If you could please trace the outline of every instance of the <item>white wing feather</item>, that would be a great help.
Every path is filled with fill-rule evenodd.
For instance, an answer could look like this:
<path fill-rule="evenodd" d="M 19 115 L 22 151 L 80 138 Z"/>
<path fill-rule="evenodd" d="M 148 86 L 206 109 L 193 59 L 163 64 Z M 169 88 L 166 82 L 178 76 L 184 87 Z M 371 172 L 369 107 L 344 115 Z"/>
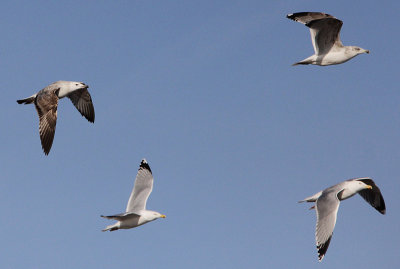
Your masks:
<path fill-rule="evenodd" d="M 153 176 L 150 168 L 146 160 L 144 158 L 141 163 L 135 180 L 134 187 L 131 194 L 126 208 L 126 212 L 135 212 L 137 213 L 141 211 L 146 209 L 146 203 L 149 196 L 152 191 L 153 185 Z"/>

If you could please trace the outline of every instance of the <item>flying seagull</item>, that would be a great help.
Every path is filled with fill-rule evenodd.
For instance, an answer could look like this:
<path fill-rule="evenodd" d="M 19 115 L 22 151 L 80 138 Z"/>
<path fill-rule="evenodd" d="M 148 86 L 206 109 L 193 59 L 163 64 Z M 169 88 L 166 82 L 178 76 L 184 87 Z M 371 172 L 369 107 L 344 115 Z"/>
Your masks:
<path fill-rule="evenodd" d="M 112 225 L 107 226 L 107 227 L 101 231 L 114 231 L 120 229 L 128 229 L 136 227 L 160 218 L 165 218 L 166 216 L 154 211 L 146 210 L 146 203 L 149 196 L 152 191 L 153 185 L 153 176 L 150 167 L 144 158 L 141 162 L 135 181 L 133 190 L 128 201 L 125 213 L 117 214 L 118 215 L 105 216 L 101 215 L 101 217 L 109 219 L 117 220 L 118 222 Z"/>
<path fill-rule="evenodd" d="M 356 46 L 344 46 L 340 39 L 340 32 L 343 22 L 340 20 L 328 14 L 317 12 L 298 12 L 300 13 L 288 14 L 287 18 L 304 24 L 310 28 L 311 38 L 315 53 L 315 54 L 301 61 L 292 65 L 306 65 L 311 64 L 324 66 L 329 65 L 341 64 L 351 59 L 359 54 L 365 53 L 369 53 L 369 51 Z"/>
<path fill-rule="evenodd" d="M 315 205 L 309 209 L 316 209 L 317 219 L 316 230 L 315 235 L 319 261 L 322 260 L 327 250 L 331 240 L 336 221 L 340 201 L 347 199 L 353 196 L 357 193 L 361 195 L 369 204 L 382 214 L 386 213 L 385 203 L 382 195 L 379 189 L 371 178 L 358 178 L 347 180 L 317 193 L 298 202 L 315 202 Z"/>
<path fill-rule="evenodd" d="M 64 97 L 68 97 L 80 113 L 90 122 L 94 123 L 95 117 L 94 109 L 91 97 L 88 91 L 89 86 L 81 82 L 67 81 L 58 81 L 53 83 L 31 96 L 25 99 L 17 100 L 18 104 L 29 104 L 34 103 L 39 117 L 39 131 L 42 148 L 45 154 L 48 155 L 52 146 L 55 133 L 57 117 L 57 112 L 58 100 Z"/>

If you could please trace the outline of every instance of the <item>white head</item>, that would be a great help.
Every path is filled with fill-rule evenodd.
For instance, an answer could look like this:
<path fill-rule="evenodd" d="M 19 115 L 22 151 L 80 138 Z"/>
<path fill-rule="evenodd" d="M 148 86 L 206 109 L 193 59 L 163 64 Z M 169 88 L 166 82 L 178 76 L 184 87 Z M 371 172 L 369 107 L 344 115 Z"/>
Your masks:
<path fill-rule="evenodd" d="M 159 218 L 166 218 L 166 216 L 157 212 L 148 210 L 144 210 L 146 211 L 141 212 L 141 217 L 142 217 L 149 221 L 152 221 Z"/>
<path fill-rule="evenodd" d="M 59 94 L 59 98 L 65 97 L 66 96 L 70 93 L 80 89 L 85 89 L 89 88 L 89 86 L 82 82 L 68 81 L 58 81 L 51 84 L 54 86 L 60 88 Z"/>
<path fill-rule="evenodd" d="M 356 192 L 366 189 L 372 189 L 372 186 L 368 185 L 361 181 L 357 180 L 353 180 L 352 182 L 351 180 L 351 189 L 355 191 Z"/>
<path fill-rule="evenodd" d="M 360 47 L 354 46 L 347 46 L 350 48 L 350 52 L 352 55 L 353 53 L 355 57 L 356 55 L 365 53 L 369 54 L 370 51 L 368 50 L 366 50 Z"/>

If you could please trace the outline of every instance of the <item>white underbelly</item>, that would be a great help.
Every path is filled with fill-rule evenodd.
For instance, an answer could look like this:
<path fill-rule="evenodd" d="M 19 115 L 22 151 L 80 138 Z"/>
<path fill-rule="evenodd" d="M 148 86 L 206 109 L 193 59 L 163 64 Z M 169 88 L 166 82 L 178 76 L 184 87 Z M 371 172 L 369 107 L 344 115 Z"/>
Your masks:
<path fill-rule="evenodd" d="M 345 62 L 349 60 L 355 56 L 348 57 L 350 56 L 341 52 L 330 52 L 322 58 L 321 63 L 321 65 L 329 65 L 340 64 Z"/>

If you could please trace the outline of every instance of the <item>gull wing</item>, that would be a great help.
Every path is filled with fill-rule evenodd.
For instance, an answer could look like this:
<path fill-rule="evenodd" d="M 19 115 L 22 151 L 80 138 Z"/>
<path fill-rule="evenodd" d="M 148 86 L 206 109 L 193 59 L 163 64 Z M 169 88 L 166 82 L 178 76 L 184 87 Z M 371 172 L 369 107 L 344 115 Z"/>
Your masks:
<path fill-rule="evenodd" d="M 67 96 L 72 102 L 77 109 L 81 114 L 81 115 L 85 117 L 88 121 L 93 123 L 95 119 L 95 115 L 94 108 L 91 97 L 87 89 L 88 88 L 82 88 L 71 93 Z"/>
<path fill-rule="evenodd" d="M 343 22 L 329 14 L 318 12 L 297 12 L 299 13 L 288 14 L 287 17 L 288 18 L 303 24 L 310 28 L 311 39 L 314 49 L 316 55 L 322 55 L 328 52 L 334 45 L 339 46 L 343 46 L 340 40 L 339 34 Z"/>
<path fill-rule="evenodd" d="M 140 217 L 139 215 L 132 213 L 122 213 L 120 214 L 113 215 L 107 216 L 101 215 L 101 217 L 108 219 L 114 219 L 112 220 L 122 221 L 132 217 Z"/>
<path fill-rule="evenodd" d="M 45 154 L 48 155 L 52 146 L 54 138 L 56 126 L 57 116 L 58 98 L 58 94 L 59 88 L 49 91 L 43 91 L 39 92 L 34 101 L 35 106 L 39 117 L 39 131 L 41 142 L 42 148 Z"/>
<path fill-rule="evenodd" d="M 340 40 L 340 36 L 339 35 L 343 22 L 335 18 L 326 18 L 312 21 L 305 25 L 310 28 L 311 38 L 313 42 L 314 47 L 316 55 L 323 55 L 327 53 L 335 46 L 343 47 L 343 46 Z"/>
<path fill-rule="evenodd" d="M 320 19 L 329 18 L 335 18 L 335 17 L 329 14 L 324 13 L 320 12 L 296 12 L 298 13 L 289 14 L 288 13 L 287 18 L 306 25 L 312 21 Z"/>
<path fill-rule="evenodd" d="M 153 185 L 153 176 L 150 167 L 144 158 L 141 162 L 137 175 L 135 180 L 134 187 L 131 194 L 126 208 L 126 212 L 140 212 L 141 210 L 145 210 L 147 200 L 149 196 L 152 191 Z"/>
<path fill-rule="evenodd" d="M 340 190 L 339 192 L 335 191 L 331 191 L 326 193 L 323 192 L 321 196 L 317 199 L 315 209 L 316 207 L 317 220 L 315 236 L 316 236 L 316 243 L 318 251 L 318 257 L 320 262 L 322 260 L 329 246 L 332 236 L 336 221 L 338 209 L 340 204 L 338 197 L 339 193 L 344 190 Z"/>
<path fill-rule="evenodd" d="M 382 195 L 380 190 L 375 183 L 371 178 L 362 178 L 358 179 L 354 179 L 360 181 L 361 181 L 366 184 L 372 186 L 372 189 L 365 189 L 358 192 L 364 199 L 366 201 L 373 207 L 382 214 L 386 214 L 386 209 L 384 199 Z"/>

